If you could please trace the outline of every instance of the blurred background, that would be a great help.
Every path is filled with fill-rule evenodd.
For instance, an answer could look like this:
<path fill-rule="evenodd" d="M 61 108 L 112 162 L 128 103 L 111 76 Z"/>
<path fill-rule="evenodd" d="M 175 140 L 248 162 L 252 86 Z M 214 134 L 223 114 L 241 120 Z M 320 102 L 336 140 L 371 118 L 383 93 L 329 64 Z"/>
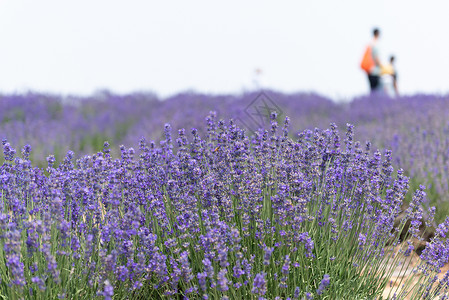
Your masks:
<path fill-rule="evenodd" d="M 345 101 L 367 93 L 369 89 L 366 76 L 359 66 L 366 45 L 370 42 L 372 29 L 377 26 L 381 30 L 380 49 L 381 59 L 386 62 L 391 53 L 396 56 L 399 90 L 404 95 L 423 93 L 448 94 L 449 62 L 449 40 L 447 36 L 449 25 L 449 1 L 437 0 L 428 2 L 404 0 L 396 1 L 333 1 L 329 0 L 307 1 L 240 1 L 232 0 L 220 3 L 202 0 L 180 1 L 115 0 L 77 1 L 43 0 L 0 0 L 0 93 L 20 93 L 30 90 L 37 92 L 79 95 L 89 95 L 99 90 L 108 90 L 118 94 L 139 91 L 152 92 L 163 98 L 185 91 L 216 94 L 248 92 L 261 87 L 286 93 L 303 92 L 314 92 L 338 101 Z"/>

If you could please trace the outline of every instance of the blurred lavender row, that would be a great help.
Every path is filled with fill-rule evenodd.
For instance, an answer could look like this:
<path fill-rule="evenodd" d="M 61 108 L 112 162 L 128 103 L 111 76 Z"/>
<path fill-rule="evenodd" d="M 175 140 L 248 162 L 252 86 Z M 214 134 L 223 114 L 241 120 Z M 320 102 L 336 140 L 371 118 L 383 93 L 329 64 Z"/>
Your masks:
<path fill-rule="evenodd" d="M 6 95 L 0 96 L 0 138 L 4 138 L 17 148 L 30 144 L 33 148 L 31 160 L 41 166 L 45 165 L 45 157 L 54 153 L 57 162 L 61 161 L 68 150 L 74 151 L 76 157 L 101 150 L 106 139 L 116 150 L 120 144 L 138 147 L 138 140 L 143 137 L 157 142 L 163 138 L 161 134 L 162 124 L 169 123 L 175 130 L 197 128 L 201 131 L 205 123 L 204 117 L 212 110 L 217 112 L 219 118 L 227 119 L 232 117 L 242 127 L 250 131 L 265 125 L 269 128 L 269 121 L 254 122 L 254 116 L 248 113 L 248 107 L 258 109 L 268 117 L 274 103 L 280 110 L 279 117 L 290 116 L 294 130 L 327 128 L 332 121 L 344 129 L 346 122 L 356 125 L 355 138 L 362 141 L 368 140 L 372 141 L 372 149 L 391 149 L 393 153 L 393 163 L 395 167 L 404 169 L 412 179 L 412 187 L 417 187 L 420 182 L 428 187 L 429 198 L 440 203 L 447 202 L 449 193 L 448 181 L 449 131 L 449 96 L 421 95 L 396 99 L 367 97 L 354 99 L 349 103 L 337 103 L 315 94 L 283 94 L 271 91 L 264 93 L 271 101 L 267 107 L 261 107 L 255 100 L 260 96 L 258 92 L 248 93 L 240 95 L 225 95 L 217 96 L 186 93 L 163 99 L 151 94 L 138 93 L 127 95 L 116 95 L 106 92 L 83 98 L 63 98 L 58 96 L 38 94 Z"/>

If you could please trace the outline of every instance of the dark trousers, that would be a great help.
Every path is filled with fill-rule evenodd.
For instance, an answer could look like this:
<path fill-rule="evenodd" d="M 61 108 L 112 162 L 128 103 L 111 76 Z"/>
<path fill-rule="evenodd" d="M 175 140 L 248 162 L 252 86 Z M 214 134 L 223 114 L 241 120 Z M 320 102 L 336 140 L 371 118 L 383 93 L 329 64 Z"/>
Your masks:
<path fill-rule="evenodd" d="M 379 86 L 380 82 L 380 76 L 376 75 L 374 75 L 368 74 L 368 78 L 370 85 L 371 92 L 375 91 Z"/>

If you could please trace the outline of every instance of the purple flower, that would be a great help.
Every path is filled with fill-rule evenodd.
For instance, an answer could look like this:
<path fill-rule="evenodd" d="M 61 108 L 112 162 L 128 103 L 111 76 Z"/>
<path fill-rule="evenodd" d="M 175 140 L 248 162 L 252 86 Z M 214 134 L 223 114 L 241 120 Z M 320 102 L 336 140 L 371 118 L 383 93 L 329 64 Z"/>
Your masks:
<path fill-rule="evenodd" d="M 233 274 L 235 278 L 239 278 L 246 273 L 244 271 L 242 268 L 239 260 L 237 260 L 235 266 L 233 268 Z"/>
<path fill-rule="evenodd" d="M 13 284 L 21 287 L 25 286 L 26 283 L 24 275 L 24 264 L 20 261 L 20 257 L 17 255 L 10 255 L 6 262 L 6 265 L 9 269 L 11 273 L 12 280 L 11 281 Z"/>
<path fill-rule="evenodd" d="M 229 266 L 229 264 L 227 260 L 228 249 L 225 247 L 220 247 L 218 250 L 218 258 L 220 263 L 220 267 L 225 268 L 228 266 Z"/>
<path fill-rule="evenodd" d="M 181 272 L 182 276 L 186 283 L 190 282 L 191 279 L 193 279 L 192 269 L 190 268 L 190 264 L 188 258 L 188 251 L 183 251 L 185 252 L 182 252 L 179 260 L 181 264 Z"/>
<path fill-rule="evenodd" d="M 293 298 L 296 299 L 298 299 L 300 294 L 300 289 L 301 288 L 297 287 L 295 289 Z"/>
<path fill-rule="evenodd" d="M 253 283 L 252 293 L 257 294 L 261 296 L 265 295 L 265 294 L 267 291 L 267 284 L 265 279 L 266 275 L 266 273 L 257 273 L 255 277 Z"/>
<path fill-rule="evenodd" d="M 217 276 L 217 280 L 219 287 L 220 291 L 224 292 L 228 290 L 229 289 L 228 285 L 228 281 L 226 277 L 227 271 L 226 269 L 221 269 L 218 274 Z"/>
<path fill-rule="evenodd" d="M 114 289 L 112 285 L 110 284 L 109 280 L 105 280 L 104 283 L 104 288 L 102 293 L 100 294 L 105 297 L 105 300 L 112 300 L 112 296 L 114 295 Z"/>
<path fill-rule="evenodd" d="M 317 290 L 317 294 L 320 295 L 323 293 L 325 289 L 329 286 L 330 282 L 330 276 L 327 274 L 325 274 Z"/>
<path fill-rule="evenodd" d="M 290 259 L 289 255 L 286 255 L 285 258 L 284 263 L 282 267 L 282 273 L 285 277 L 286 276 L 289 274 L 290 263 Z"/>
<path fill-rule="evenodd" d="M 45 283 L 40 277 L 36 276 L 31 278 L 31 282 L 37 284 L 35 285 L 39 285 L 38 286 L 41 291 L 45 291 L 46 288 Z"/>
<path fill-rule="evenodd" d="M 128 279 L 129 275 L 129 269 L 125 266 L 119 266 L 116 271 L 116 275 L 118 280 L 124 282 Z"/>
<path fill-rule="evenodd" d="M 205 272 L 201 272 L 203 273 L 198 273 L 197 276 L 200 287 L 202 291 L 206 291 L 207 287 L 206 285 L 207 273 Z"/>
<path fill-rule="evenodd" d="M 360 249 L 364 248 L 363 247 L 366 243 L 366 235 L 365 235 L 361 233 L 360 232 L 358 239 L 359 244 L 358 242 L 358 244 Z"/>
<path fill-rule="evenodd" d="M 214 277 L 214 269 L 211 262 L 208 258 L 206 258 L 202 260 L 204 267 L 205 271 L 210 279 L 213 279 Z"/>
<path fill-rule="evenodd" d="M 265 247 L 264 250 L 264 260 L 263 264 L 265 265 L 269 265 L 270 263 L 270 259 L 274 249 L 273 247 L 269 248 L 270 247 Z"/>

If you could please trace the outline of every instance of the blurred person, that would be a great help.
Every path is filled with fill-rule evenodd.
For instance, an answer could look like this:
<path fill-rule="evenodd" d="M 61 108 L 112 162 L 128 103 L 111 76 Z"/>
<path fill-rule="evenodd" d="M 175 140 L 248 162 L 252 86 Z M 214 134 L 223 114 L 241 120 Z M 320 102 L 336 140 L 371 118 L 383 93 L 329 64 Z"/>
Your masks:
<path fill-rule="evenodd" d="M 397 73 L 396 69 L 394 65 L 395 58 L 394 56 L 390 56 L 389 63 L 381 66 L 381 79 L 382 89 L 384 93 L 388 96 L 393 98 L 394 97 L 399 96 L 397 84 Z"/>
<path fill-rule="evenodd" d="M 380 35 L 380 30 L 377 28 L 373 28 L 373 38 L 372 42 L 368 45 L 366 49 L 361 63 L 361 67 L 367 74 L 370 86 L 371 93 L 377 92 L 381 88 L 380 79 L 380 68 L 381 64 L 380 62 L 378 46 L 378 42 Z"/>

